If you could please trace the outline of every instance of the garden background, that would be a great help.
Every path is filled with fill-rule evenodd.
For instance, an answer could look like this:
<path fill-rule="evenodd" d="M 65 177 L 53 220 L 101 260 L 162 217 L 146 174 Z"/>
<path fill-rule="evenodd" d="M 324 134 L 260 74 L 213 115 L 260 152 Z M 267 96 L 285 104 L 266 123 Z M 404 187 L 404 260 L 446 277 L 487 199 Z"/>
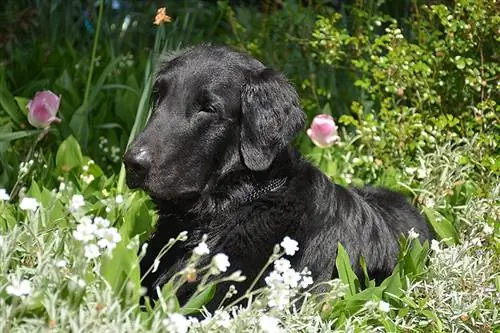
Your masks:
<path fill-rule="evenodd" d="M 494 0 L 425 1 L 421 0 L 283 1 L 69 1 L 4 0 L 0 6 L 0 254 L 0 332 L 48 331 L 65 332 L 147 332 L 170 331 L 287 332 L 498 332 L 500 328 L 500 231 L 499 84 L 500 70 L 500 5 Z M 202 42 L 224 43 L 251 54 L 267 65 L 284 73 L 298 90 L 309 125 L 316 114 L 331 114 L 337 122 L 341 142 L 329 148 L 316 147 L 303 132 L 294 144 L 336 182 L 344 185 L 379 184 L 405 193 L 421 209 L 434 230 L 437 241 L 420 245 L 413 234 L 401 239 L 400 261 L 393 275 L 378 287 L 351 272 L 347 255 L 339 253 L 337 261 L 341 279 L 330 282 L 324 295 L 311 295 L 305 290 L 292 290 L 302 301 L 281 309 L 270 306 L 271 288 L 229 297 L 253 299 L 247 309 L 224 308 L 202 321 L 187 318 L 209 298 L 214 285 L 208 282 L 186 306 L 175 302 L 176 283 L 167 284 L 156 306 L 139 307 L 140 281 L 138 266 L 141 245 L 155 224 L 155 210 L 147 195 L 126 189 L 121 159 L 128 143 L 144 125 L 150 109 L 151 80 L 159 55 Z M 29 102 L 38 91 L 50 90 L 60 97 L 59 122 L 37 129 L 28 122 Z M 152 24 L 158 8 L 165 6 L 169 17 L 158 25 Z M 90 223 L 103 233 L 81 236 Z M 209 268 L 198 268 L 199 274 L 209 274 Z"/>

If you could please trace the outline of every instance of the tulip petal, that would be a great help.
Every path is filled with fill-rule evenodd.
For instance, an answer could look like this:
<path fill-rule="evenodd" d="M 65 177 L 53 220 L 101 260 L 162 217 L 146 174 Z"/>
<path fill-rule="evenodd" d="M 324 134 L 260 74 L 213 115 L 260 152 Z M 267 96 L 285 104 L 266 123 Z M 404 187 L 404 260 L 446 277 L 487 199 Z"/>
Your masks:
<path fill-rule="evenodd" d="M 43 91 L 37 92 L 31 101 L 30 100 L 27 106 L 28 110 L 28 120 L 31 125 L 38 128 L 43 128 L 49 126 L 53 122 L 57 122 L 61 120 L 55 116 L 56 115 L 60 105 L 60 97 L 56 95 L 52 92 L 47 90 L 48 91 Z"/>
<path fill-rule="evenodd" d="M 316 146 L 323 148 L 327 148 L 341 140 L 337 134 L 337 127 L 332 116 L 325 114 L 320 114 L 315 117 L 312 122 L 311 127 L 307 130 L 307 134 L 311 139 Z"/>

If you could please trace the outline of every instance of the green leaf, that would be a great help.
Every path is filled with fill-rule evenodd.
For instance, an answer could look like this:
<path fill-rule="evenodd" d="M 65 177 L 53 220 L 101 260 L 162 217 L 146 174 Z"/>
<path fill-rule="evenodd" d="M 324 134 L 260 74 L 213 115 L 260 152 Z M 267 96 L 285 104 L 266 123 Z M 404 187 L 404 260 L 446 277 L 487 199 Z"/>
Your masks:
<path fill-rule="evenodd" d="M 347 296 L 353 296 L 358 292 L 360 288 L 358 279 L 351 266 L 350 258 L 348 254 L 343 247 L 339 241 L 338 246 L 338 252 L 336 260 L 336 266 L 339 276 L 340 280 L 344 283 L 348 285 L 348 289 Z"/>
<path fill-rule="evenodd" d="M 27 193 L 29 194 L 29 196 L 34 198 L 40 201 L 41 197 L 41 192 L 40 188 L 36 182 L 34 180 L 31 184 L 30 188 Z"/>
<path fill-rule="evenodd" d="M 429 222 L 440 239 L 445 241 L 446 245 L 453 245 L 458 243 L 459 239 L 458 234 L 456 230 L 451 222 L 440 215 L 440 220 L 436 219 L 436 215 L 440 213 L 427 207 L 422 208 Z"/>
<path fill-rule="evenodd" d="M 122 239 L 113 250 L 111 256 L 103 256 L 101 267 L 101 274 L 111 286 L 117 296 L 120 296 L 124 304 L 137 304 L 140 296 L 140 280 L 139 261 L 137 255 L 137 248 L 132 248 L 130 249 L 125 245 L 126 241 Z"/>
<path fill-rule="evenodd" d="M 375 285 L 375 281 L 371 280 L 370 279 L 367 268 L 366 262 L 363 256 L 361 256 L 359 262 L 361 268 L 364 276 L 365 286 L 368 287 L 374 287 Z"/>
<path fill-rule="evenodd" d="M 401 276 L 400 276 L 398 267 L 396 267 L 391 275 L 382 282 L 380 286 L 384 288 L 384 294 L 390 294 L 397 297 L 401 296 L 403 293 L 403 286 L 401 280 Z"/>
<path fill-rule="evenodd" d="M 419 239 L 413 239 L 412 246 L 409 254 L 412 260 L 413 267 L 413 271 L 411 273 L 415 276 L 421 275 L 424 271 L 428 256 L 429 252 L 429 244 L 427 240 L 424 244 L 425 245 L 421 245 Z"/>
<path fill-rule="evenodd" d="M 0 141 L 8 142 L 27 137 L 36 135 L 37 134 L 41 133 L 41 130 L 25 130 L 23 131 L 19 131 L 7 133 L 0 133 Z"/>
<path fill-rule="evenodd" d="M 26 114 L 27 114 L 27 106 L 30 101 L 30 99 L 22 97 L 16 97 L 18 96 L 14 97 L 14 98 L 20 110 Z"/>
<path fill-rule="evenodd" d="M 180 310 L 181 314 L 186 315 L 196 312 L 200 311 L 202 307 L 208 303 L 213 297 L 216 291 L 216 285 L 212 284 L 201 291 L 192 296 L 184 306 Z"/>
<path fill-rule="evenodd" d="M 435 313 L 429 310 L 422 310 L 421 313 L 428 318 L 432 320 L 436 327 L 434 328 L 437 329 L 433 332 L 441 332 L 443 331 L 443 327 L 442 323 Z"/>
<path fill-rule="evenodd" d="M 162 288 L 161 293 L 162 297 L 160 297 L 156 302 L 156 304 L 160 302 L 162 306 L 156 306 L 154 311 L 162 311 L 164 307 L 168 313 L 179 312 L 180 308 L 179 302 L 175 294 L 173 279 L 170 279 Z"/>
<path fill-rule="evenodd" d="M 89 124 L 88 116 L 89 106 L 82 104 L 74 113 L 69 123 L 70 128 L 72 129 L 73 133 L 79 142 L 83 142 L 85 147 L 88 140 Z"/>
<path fill-rule="evenodd" d="M 149 209 L 147 205 L 148 197 L 136 191 L 132 196 L 132 199 L 126 202 L 131 204 L 123 211 L 123 223 L 120 229 L 120 231 L 127 235 L 131 238 L 137 235 L 139 235 L 141 242 L 146 240 L 147 236 L 153 229 L 153 223 L 155 215 L 154 211 Z"/>
<path fill-rule="evenodd" d="M 0 105 L 10 117 L 15 124 L 20 124 L 26 121 L 26 116 L 19 108 L 14 97 L 10 93 L 7 89 L 0 89 Z"/>
<path fill-rule="evenodd" d="M 76 139 L 72 136 L 70 136 L 60 145 L 56 155 L 56 168 L 60 173 L 64 173 L 68 172 L 74 168 L 83 165 L 83 157 L 80 146 Z"/>

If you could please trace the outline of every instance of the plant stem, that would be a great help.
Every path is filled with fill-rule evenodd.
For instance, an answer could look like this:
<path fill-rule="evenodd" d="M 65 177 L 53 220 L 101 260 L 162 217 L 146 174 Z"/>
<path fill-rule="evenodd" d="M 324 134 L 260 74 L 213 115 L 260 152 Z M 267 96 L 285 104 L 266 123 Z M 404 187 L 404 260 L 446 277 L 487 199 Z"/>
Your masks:
<path fill-rule="evenodd" d="M 32 158 L 36 147 L 41 140 L 48 134 L 50 130 L 50 126 L 43 129 L 43 130 L 38 136 L 34 143 L 30 148 L 26 157 L 24 161 L 24 165 L 28 165 L 29 162 Z M 28 169 L 26 173 L 22 176 L 19 176 L 16 181 L 11 192 L 10 196 L 13 201 L 18 194 L 21 188 L 22 180 L 28 175 L 30 170 Z"/>
<path fill-rule="evenodd" d="M 90 65 L 89 72 L 87 79 L 86 87 L 84 95 L 83 106 L 87 107 L 93 73 L 95 62 L 98 41 L 100 32 L 104 6 L 104 0 L 101 0 L 99 6 L 99 11 L 97 25 L 94 38 L 92 52 Z"/>

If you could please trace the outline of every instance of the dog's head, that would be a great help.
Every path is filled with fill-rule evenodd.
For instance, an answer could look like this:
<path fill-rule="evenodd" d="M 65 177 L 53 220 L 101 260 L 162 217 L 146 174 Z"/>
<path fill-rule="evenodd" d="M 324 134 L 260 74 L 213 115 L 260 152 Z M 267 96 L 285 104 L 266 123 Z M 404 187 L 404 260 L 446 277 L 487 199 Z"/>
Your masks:
<path fill-rule="evenodd" d="M 161 199 L 172 199 L 192 196 L 207 190 L 216 179 L 234 170 L 242 169 L 261 171 L 268 169 L 279 152 L 285 149 L 293 138 L 304 126 L 305 117 L 294 89 L 282 74 L 266 67 L 253 58 L 224 47 L 202 45 L 185 51 L 161 64 L 156 77 L 153 92 L 153 112 L 145 128 L 137 137 L 126 152 L 124 160 L 127 170 L 127 184 L 132 188 L 143 188 L 152 196 Z"/>

